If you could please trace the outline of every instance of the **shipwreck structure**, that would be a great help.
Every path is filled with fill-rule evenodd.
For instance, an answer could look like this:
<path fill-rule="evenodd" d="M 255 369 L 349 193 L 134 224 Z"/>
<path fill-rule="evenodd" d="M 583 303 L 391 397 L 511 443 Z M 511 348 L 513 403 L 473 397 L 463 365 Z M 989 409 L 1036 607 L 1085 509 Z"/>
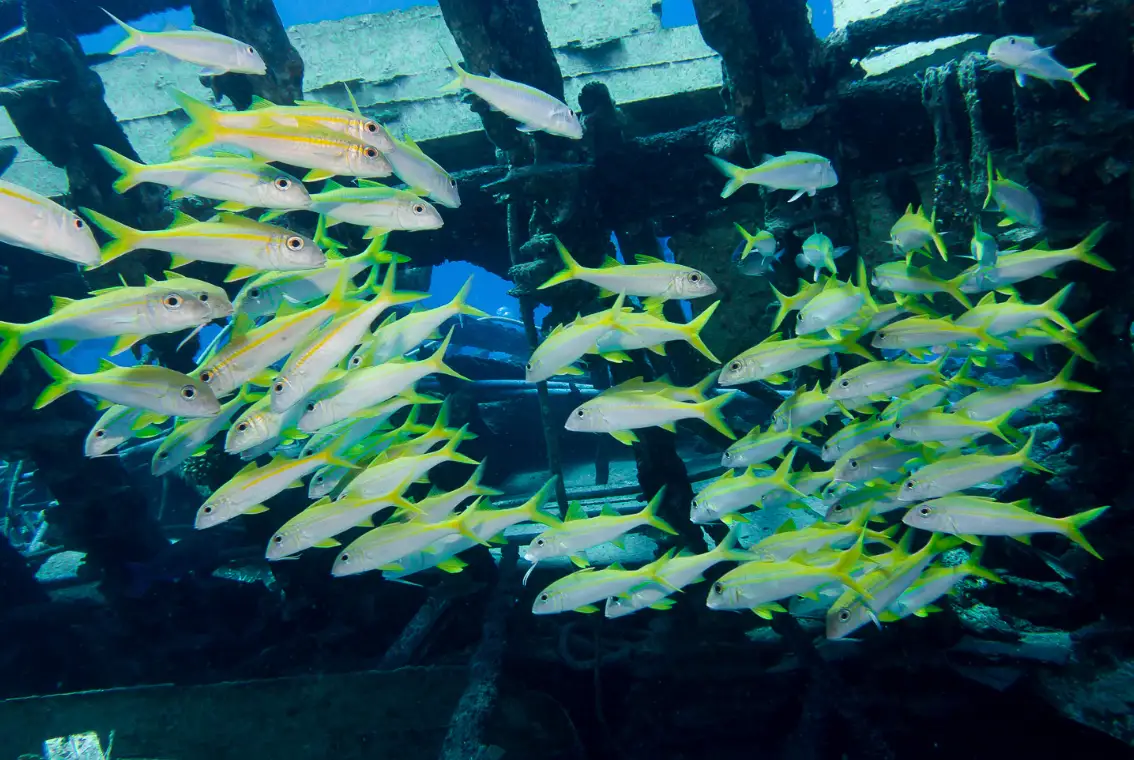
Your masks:
<path fill-rule="evenodd" d="M 96 413 L 75 394 L 38 413 L 29 409 L 42 380 L 34 363 L 21 356 L 0 379 L 0 493 L 11 512 L 30 471 L 50 497 L 51 542 L 86 555 L 77 577 L 89 594 L 36 582 L 36 565 L 0 540 L 0 697 L 167 682 L 202 684 L 193 691 L 154 688 L 152 701 L 196 714 L 209 699 L 278 699 L 281 712 L 368 700 L 372 726 L 355 734 L 311 747 L 313 756 L 366 757 L 365 745 L 450 760 L 500 756 L 549 758 L 694 756 L 706 747 L 752 746 L 755 737 L 721 736 L 720 726 L 759 726 L 759 743 L 786 758 L 915 756 L 929 740 L 970 757 L 985 757 L 942 726 L 984 725 L 990 712 L 1021 755 L 1073 738 L 1085 756 L 1134 746 L 1133 589 L 1125 580 L 1134 561 L 1130 482 L 1121 453 L 1134 449 L 1134 359 L 1129 340 L 1133 301 L 1134 112 L 1128 3 L 1121 0 L 910 0 L 816 38 L 804 0 L 694 0 L 697 26 L 663 29 L 656 0 L 440 0 L 439 6 L 284 29 L 271 0 L 191 0 L 197 24 L 255 43 L 270 67 L 264 79 L 228 74 L 205 85 L 186 69 L 150 53 L 102 61 L 85 56 L 77 38 L 107 23 L 94 5 L 78 0 L 0 0 L 0 32 L 27 27 L 0 45 L 7 120 L 0 123 L 7 179 L 152 230 L 169 222 L 173 203 L 152 185 L 118 195 L 95 143 L 147 161 L 161 160 L 182 115 L 160 91 L 174 86 L 246 107 L 254 94 L 283 104 L 304 97 L 346 106 L 348 84 L 366 114 L 410 135 L 457 178 L 463 203 L 441 229 L 396 240 L 427 282 L 429 267 L 458 257 L 513 281 L 527 340 L 592 304 L 595 293 L 585 286 L 535 290 L 559 266 L 551 236 L 562 239 L 581 263 L 594 266 L 615 249 L 653 255 L 664 237 L 676 260 L 710 274 L 724 303 L 704 336 L 718 354 L 732 356 L 768 334 L 769 282 L 730 271 L 734 222 L 775 231 L 792 257 L 815 228 L 872 262 L 890 259 L 889 227 L 909 204 L 935 209 L 946 230 L 965 240 L 983 200 L 987 153 L 1043 196 L 1051 242 L 1076 241 L 1104 219 L 1114 223 L 1104 245 L 1118 272 L 1081 271 L 1068 309 L 1077 314 L 1107 306 L 1086 337 L 1099 362 L 1083 379 L 1104 390 L 1043 406 L 1040 420 L 1071 445 L 1049 485 L 1018 484 L 1056 516 L 1093 504 L 1118 505 L 1096 544 L 1106 561 L 1068 567 L 1048 555 L 992 546 L 985 560 L 1017 569 L 1005 587 L 973 589 L 946 616 L 894 626 L 845 648 L 815 648 L 809 625 L 787 616 L 757 628 L 754 618 L 706 614 L 693 599 L 666 614 L 616 621 L 532 618 L 522 606 L 514 544 L 495 562 L 484 552 L 461 577 L 418 586 L 332 580 L 306 563 L 282 563 L 268 583 L 216 584 L 206 573 L 268 539 L 264 526 L 168 543 L 162 509 L 224 480 L 237 465 L 208 457 L 184 480 L 148 489 L 130 475 L 130 458 L 82 459 L 82 441 Z M 0 319 L 25 322 L 45 313 L 51 295 L 78 297 L 95 287 L 160 275 L 169 261 L 160 252 L 126 257 L 92 273 L 6 247 L 0 251 Z M 481 103 L 436 92 L 450 77 L 446 55 L 462 59 L 471 71 L 525 81 L 578 107 L 586 131 L 580 144 L 520 133 Z M 115 717 L 141 703 L 112 695 L 61 708 L 47 724 L 28 719 L 39 705 L 0 702 L 0 755 L 33 752 L 48 734 L 115 729 L 124 756 L 162 752 L 145 720 L 132 727 Z M 706 152 L 746 165 L 791 148 L 830 156 L 841 178 L 834 190 L 793 203 L 752 190 L 721 201 L 722 177 L 703 159 Z M 1068 88 L 1018 87 L 979 52 L 1009 32 L 1058 42 L 1062 59 L 1094 62 L 1086 105 Z M 696 550 L 704 538 L 684 520 L 697 470 L 665 432 L 652 432 L 634 446 L 634 501 L 667 486 L 664 511 L 684 528 L 678 542 Z M 642 374 L 692 382 L 713 368 L 690 350 L 625 366 L 590 365 L 594 389 Z M 545 424 L 521 433 L 546 470 L 562 469 L 556 388 L 541 384 L 529 407 Z M 236 747 L 193 743 L 201 724 L 189 722 L 164 753 L 179 758 L 248 756 Z M 905 45 L 957 35 L 959 42 L 880 72 L 870 62 Z M 103 0 L 106 9 L 126 20 L 186 3 L 170 0 Z M 146 344 L 168 367 L 190 368 L 195 347 L 160 338 Z M 205 569 L 205 579 L 134 594 L 139 567 L 161 580 Z M 298 682 L 311 671 L 336 673 L 333 691 Z M 798 273 L 786 265 L 770 275 L 773 286 L 791 291 Z M 205 683 L 290 676 L 262 687 Z M 484 429 L 472 405 L 484 448 L 506 444 Z M 595 452 L 597 487 L 611 452 Z M 542 326 L 532 316 L 541 303 L 552 310 Z M 399 727 L 398 742 L 383 733 L 382 720 Z M 100 725 L 72 725 L 93 714 Z"/>

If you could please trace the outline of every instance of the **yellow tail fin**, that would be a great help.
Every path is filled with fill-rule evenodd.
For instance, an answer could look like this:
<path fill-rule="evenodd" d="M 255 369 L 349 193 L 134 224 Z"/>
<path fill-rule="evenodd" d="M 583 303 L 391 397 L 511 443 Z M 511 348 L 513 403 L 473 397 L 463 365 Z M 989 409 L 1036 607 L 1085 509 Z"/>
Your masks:
<path fill-rule="evenodd" d="M 113 189 L 119 193 L 123 193 L 144 181 L 141 176 L 141 172 L 145 169 L 145 165 L 120 154 L 104 146 L 94 144 L 95 148 L 109 165 L 122 175 L 113 182 Z"/>
<path fill-rule="evenodd" d="M 125 254 L 142 247 L 145 233 L 130 227 L 93 210 L 85 208 L 78 209 L 104 232 L 114 239 L 102 247 L 100 267 Z"/>
<path fill-rule="evenodd" d="M 112 55 L 117 55 L 141 47 L 145 46 L 143 33 L 127 24 L 103 9 L 103 12 L 128 35 L 126 39 L 114 46 L 109 52 Z"/>
<path fill-rule="evenodd" d="M 52 381 L 41 393 L 33 405 L 33 409 L 37 410 L 42 408 L 72 391 L 75 375 L 41 351 L 37 349 L 32 349 L 34 356 L 42 368 Z"/>

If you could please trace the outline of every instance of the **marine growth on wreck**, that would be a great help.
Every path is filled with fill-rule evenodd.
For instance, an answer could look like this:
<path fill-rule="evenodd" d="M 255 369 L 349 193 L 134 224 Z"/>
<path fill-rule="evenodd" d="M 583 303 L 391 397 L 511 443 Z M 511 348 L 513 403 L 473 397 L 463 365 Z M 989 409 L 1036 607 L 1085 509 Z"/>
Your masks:
<path fill-rule="evenodd" d="M 1007 751 L 1032 757 L 1127 757 L 1134 750 L 1130 487 L 1125 454 L 1134 448 L 1131 231 L 1134 145 L 1129 4 L 1123 0 L 888 0 L 448 0 L 307 5 L 289 0 L 109 0 L 99 5 L 28 0 L 1 2 L 0 291 L 0 755 L 16 758 L 533 758 L 692 758 L 741 753 L 784 758 L 1000 757 Z"/>

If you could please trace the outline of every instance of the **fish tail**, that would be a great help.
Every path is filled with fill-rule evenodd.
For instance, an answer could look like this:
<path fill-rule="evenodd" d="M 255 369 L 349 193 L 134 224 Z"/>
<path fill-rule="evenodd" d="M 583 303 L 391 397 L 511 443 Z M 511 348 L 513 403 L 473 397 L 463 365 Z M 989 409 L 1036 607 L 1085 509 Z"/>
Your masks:
<path fill-rule="evenodd" d="M 536 289 L 546 289 L 575 279 L 586 269 L 576 262 L 567 249 L 557 237 L 556 239 L 556 246 L 565 268 L 564 270 L 554 275 L 541 285 Z"/>
<path fill-rule="evenodd" d="M 1096 551 L 1081 532 L 1081 528 L 1099 517 L 1108 510 L 1110 506 L 1104 506 L 1089 510 L 1059 520 L 1064 525 L 1065 536 L 1092 555 L 1101 560 L 1102 556 Z"/>
<path fill-rule="evenodd" d="M 338 252 L 345 247 L 342 243 L 331 237 L 328 232 L 329 223 L 326 214 L 318 214 L 317 223 L 312 239 L 320 248 Z M 362 253 L 367 259 L 376 263 L 387 263 L 377 254 L 384 253 L 386 236 L 380 236 L 374 238 Z M 265 217 L 276 212 L 271 211 L 259 220 L 265 222 Z M 287 213 L 284 209 L 280 214 Z"/>
<path fill-rule="evenodd" d="M 113 182 L 113 189 L 120 194 L 125 192 L 142 182 L 141 172 L 145 169 L 145 165 L 118 153 L 104 146 L 95 144 L 94 147 L 112 168 L 119 172 L 121 176 Z"/>
<path fill-rule="evenodd" d="M 78 209 L 105 233 L 114 238 L 101 248 L 101 261 L 99 266 L 104 265 L 123 255 L 141 247 L 145 234 L 122 223 L 114 220 L 98 212 L 85 208 Z"/>
<path fill-rule="evenodd" d="M 779 486 L 782 489 L 800 497 L 806 497 L 791 482 L 790 478 L 793 472 L 792 468 L 797 449 L 793 447 L 783 459 L 771 477 Z"/>
<path fill-rule="evenodd" d="M 553 475 L 526 504 L 528 517 L 530 521 L 554 527 L 562 523 L 557 515 L 545 511 L 541 508 L 550 501 L 554 493 L 558 477 Z"/>
<path fill-rule="evenodd" d="M 770 331 L 775 331 L 791 311 L 792 299 L 777 290 L 774 286 L 769 283 L 772 292 L 779 304 L 778 309 Z"/>
<path fill-rule="evenodd" d="M 36 410 L 40 409 L 73 390 L 73 386 L 75 375 L 41 351 L 33 348 L 33 353 L 38 363 L 52 381 L 40 394 L 32 407 Z"/>
<path fill-rule="evenodd" d="M 711 304 L 683 328 L 687 342 L 696 350 L 713 362 L 719 364 L 720 360 L 714 355 L 704 342 L 700 334 L 703 329 L 721 302 L 717 300 Z"/>
<path fill-rule="evenodd" d="M 458 447 L 465 439 L 465 434 L 467 431 L 467 425 L 465 425 L 443 446 L 440 452 L 448 457 L 449 461 L 465 464 L 479 465 L 480 463 L 456 451 Z"/>
<path fill-rule="evenodd" d="M 980 564 L 985 547 L 982 546 L 974 548 L 969 558 L 963 565 L 963 569 L 970 575 L 985 579 L 991 582 L 1004 584 L 1005 582 L 999 575 Z"/>
<path fill-rule="evenodd" d="M 993 162 L 991 152 L 986 154 L 987 176 L 987 191 L 982 208 L 987 208 L 993 199 L 994 179 Z"/>
<path fill-rule="evenodd" d="M 180 108 L 184 110 L 190 119 L 190 123 L 177 134 L 170 143 L 171 156 L 175 158 L 185 156 L 216 141 L 218 129 L 216 116 L 217 111 L 206 103 L 177 89 L 171 89 L 171 96 Z"/>
<path fill-rule="evenodd" d="M 1023 436 L 1017 431 L 1008 425 L 1011 418 L 1015 413 L 1016 410 L 1011 410 L 1002 415 L 987 421 L 987 432 L 992 435 L 996 436 L 1007 443 L 1012 443 L 1011 439 L 1006 431 L 1011 431 L 1018 435 Z"/>
<path fill-rule="evenodd" d="M 735 228 L 739 232 L 746 243 L 745 254 L 741 258 L 743 259 L 751 249 L 756 237 L 747 231 L 743 226 L 738 223 L 734 223 Z"/>
<path fill-rule="evenodd" d="M 1070 82 L 1082 99 L 1089 102 L 1090 97 L 1083 87 L 1077 82 L 1079 76 L 1094 67 L 1096 63 L 1090 63 L 1082 66 L 1070 69 L 1072 76 Z"/>
<path fill-rule="evenodd" d="M 1060 312 L 1060 310 L 1075 283 L 1070 283 L 1063 288 L 1043 304 L 1046 318 L 1063 328 L 1073 333 L 1077 332 L 1077 328 Z"/>
<path fill-rule="evenodd" d="M 107 11 L 103 8 L 103 12 L 128 35 L 126 39 L 114 46 L 109 52 L 110 55 L 117 55 L 139 47 L 145 46 L 144 37 L 142 32 L 130 26 Z"/>
<path fill-rule="evenodd" d="M 460 65 L 458 61 L 447 50 L 443 48 L 444 53 L 455 73 L 455 78 L 451 81 L 440 88 L 440 92 L 445 93 L 451 93 L 464 89 L 468 74 Z"/>
<path fill-rule="evenodd" d="M 504 494 L 500 490 L 482 485 L 482 480 L 486 466 L 486 461 L 481 461 L 477 466 L 466 484 L 472 493 L 483 496 L 498 496 Z"/>
<path fill-rule="evenodd" d="M 1056 377 L 1050 382 L 1056 390 L 1095 393 L 1100 392 L 1100 390 L 1086 384 L 1077 382 L 1071 380 L 1076 362 L 1076 357 L 1072 357 L 1062 369 Z"/>
<path fill-rule="evenodd" d="M 445 354 L 450 344 L 454 328 L 451 328 L 439 347 L 427 361 L 431 363 L 433 373 L 448 375 L 458 379 L 468 381 L 469 379 L 445 364 L 444 360 Z"/>
<path fill-rule="evenodd" d="M 732 440 L 736 440 L 737 436 L 729 427 L 721 411 L 722 407 L 730 401 L 736 391 L 730 391 L 695 405 L 701 414 L 702 419 L 714 429 Z"/>
<path fill-rule="evenodd" d="M 857 338 L 862 336 L 860 332 L 842 337 L 834 341 L 845 353 L 853 354 L 864 358 L 873 362 L 876 358 L 864 347 L 857 342 Z"/>
<path fill-rule="evenodd" d="M 688 389 L 695 403 L 700 403 L 705 401 L 706 395 L 716 382 L 719 376 L 719 371 L 715 371 L 710 373 L 698 383 Z M 667 380 L 667 377 L 663 377 L 662 380 Z"/>
<path fill-rule="evenodd" d="M 745 175 L 745 170 L 741 167 L 731 163 L 725 160 L 707 153 L 706 158 L 723 174 L 730 179 L 721 191 L 721 198 L 727 198 L 734 194 L 744 183 Z"/>
<path fill-rule="evenodd" d="M 657 512 L 663 502 L 666 486 L 662 484 L 662 487 L 656 492 L 654 496 L 643 509 L 641 515 L 644 519 L 646 524 L 670 535 L 678 535 L 677 531 L 666 521 L 658 516 Z"/>
<path fill-rule="evenodd" d="M 864 599 L 869 600 L 873 598 L 869 592 L 850 575 L 863 555 L 863 550 L 867 529 L 863 527 L 855 544 L 840 554 L 838 560 L 832 567 L 832 572 L 843 584 L 857 593 Z"/>
<path fill-rule="evenodd" d="M 931 231 L 931 237 L 939 253 L 945 262 L 948 258 L 946 245 L 942 236 L 934 227 Z"/>
<path fill-rule="evenodd" d="M 22 347 L 23 325 L 4 322 L 0 322 L 0 375 L 5 371 Z"/>
<path fill-rule="evenodd" d="M 481 318 L 487 318 L 489 315 L 485 312 L 475 307 L 468 305 L 467 301 L 471 288 L 473 277 L 470 276 L 452 300 L 449 305 L 456 313 Z"/>
<path fill-rule="evenodd" d="M 1093 253 L 1093 249 L 1105 234 L 1109 223 L 1104 222 L 1093 230 L 1085 239 L 1071 249 L 1070 253 L 1077 260 L 1103 270 L 1112 272 L 1116 269 L 1105 260 Z"/>
<path fill-rule="evenodd" d="M 1027 470 L 1045 472 L 1050 474 L 1054 474 L 1052 471 L 1032 460 L 1030 456 L 1035 440 L 1035 433 L 1032 432 L 1022 447 L 1014 454 L 1010 455 L 1018 460 L 1021 467 Z"/>
<path fill-rule="evenodd" d="M 941 283 L 943 291 L 955 299 L 967 310 L 973 308 L 972 304 L 966 295 L 961 291 L 961 287 L 967 276 L 963 273 L 955 278 Z"/>

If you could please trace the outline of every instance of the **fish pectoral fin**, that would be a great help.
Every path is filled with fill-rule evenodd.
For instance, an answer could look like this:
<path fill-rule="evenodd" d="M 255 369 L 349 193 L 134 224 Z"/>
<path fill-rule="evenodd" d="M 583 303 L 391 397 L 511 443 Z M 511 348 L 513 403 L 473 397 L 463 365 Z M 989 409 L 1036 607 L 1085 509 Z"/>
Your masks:
<path fill-rule="evenodd" d="M 654 610 L 665 611 L 671 609 L 676 604 L 675 600 L 669 599 L 663 599 L 649 605 L 649 608 Z"/>
<path fill-rule="evenodd" d="M 797 200 L 804 195 L 805 192 L 808 192 L 804 189 L 800 189 L 795 192 L 788 201 L 789 203 Z"/>
<path fill-rule="evenodd" d="M 340 546 L 341 542 L 333 538 L 328 538 L 317 542 L 312 545 L 315 548 L 332 548 Z"/>
<path fill-rule="evenodd" d="M 577 608 L 574 611 L 581 613 L 588 614 L 592 614 L 598 612 L 598 607 L 592 604 L 588 604 Z"/>
<path fill-rule="evenodd" d="M 305 488 L 305 484 L 300 480 L 297 480 L 292 482 L 285 487 L 288 489 Z"/>
<path fill-rule="evenodd" d="M 981 538 L 975 535 L 969 534 L 958 534 L 958 537 L 967 543 L 976 546 L 982 546 L 983 542 Z"/>
<path fill-rule="evenodd" d="M 600 354 L 601 357 L 612 363 L 630 362 L 632 359 L 629 355 L 622 351 L 612 351 L 610 352 L 605 352 Z"/>
<path fill-rule="evenodd" d="M 260 514 L 269 511 L 267 507 L 261 504 L 257 504 L 245 510 L 244 514 Z"/>
<path fill-rule="evenodd" d="M 612 431 L 610 434 L 619 442 L 625 445 L 631 445 L 639 440 L 634 432 L 629 430 L 622 430 L 620 431 Z"/>
<path fill-rule="evenodd" d="M 246 204 L 231 200 L 222 202 L 215 207 L 215 210 L 233 212 L 242 212 L 252 208 Z"/>
<path fill-rule="evenodd" d="M 456 556 L 437 563 L 436 567 L 444 572 L 452 574 L 461 572 L 468 564 Z"/>
<path fill-rule="evenodd" d="M 222 67 L 211 66 L 202 68 L 199 72 L 199 76 L 207 77 L 223 75 L 228 71 Z"/>
<path fill-rule="evenodd" d="M 134 345 L 145 337 L 140 335 L 124 335 L 117 338 L 110 350 L 109 354 L 113 356 L 123 352 L 129 349 Z"/>
<path fill-rule="evenodd" d="M 579 367 L 569 366 L 558 371 L 556 374 L 572 376 L 581 376 L 585 375 L 585 371 Z"/>
<path fill-rule="evenodd" d="M 334 172 L 324 169 L 311 169 L 303 178 L 303 182 L 310 182 L 328 179 L 335 176 Z"/>
<path fill-rule="evenodd" d="M 406 569 L 401 564 L 395 563 L 391 563 L 386 565 L 380 566 L 378 569 L 384 572 L 402 572 Z"/>
<path fill-rule="evenodd" d="M 580 568 L 585 568 L 590 567 L 590 564 L 584 555 L 578 554 L 570 555 L 571 563 Z"/>
<path fill-rule="evenodd" d="M 1031 534 L 1022 534 L 1024 535 L 1012 536 L 1010 537 L 1017 541 L 1026 545 L 1031 545 Z"/>
<path fill-rule="evenodd" d="M 540 128 L 527 124 L 521 124 L 517 126 L 517 130 L 524 133 L 530 133 L 540 131 Z"/>
<path fill-rule="evenodd" d="M 677 431 L 675 423 L 666 423 L 664 424 L 658 425 L 658 427 L 671 433 L 676 433 Z"/>
<path fill-rule="evenodd" d="M 252 266 L 234 266 L 225 278 L 225 282 L 232 282 L 247 278 L 262 271 Z"/>
<path fill-rule="evenodd" d="M 178 254 L 171 254 L 171 258 L 170 269 L 176 269 L 185 266 L 194 262 L 194 259 Z"/>

